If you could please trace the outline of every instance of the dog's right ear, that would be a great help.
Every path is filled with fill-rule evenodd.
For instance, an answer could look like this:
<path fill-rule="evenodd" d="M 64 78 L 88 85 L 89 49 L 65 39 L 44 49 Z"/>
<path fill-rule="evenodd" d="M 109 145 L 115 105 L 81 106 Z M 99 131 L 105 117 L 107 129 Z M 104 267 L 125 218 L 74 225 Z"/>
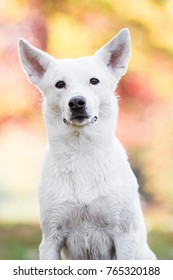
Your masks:
<path fill-rule="evenodd" d="M 18 44 L 18 49 L 20 61 L 23 69 L 26 74 L 29 81 L 37 86 L 38 86 L 47 69 L 49 63 L 52 58 L 51 56 L 42 51 L 35 47 L 34 47 L 25 40 L 23 39 L 19 39 Z"/>

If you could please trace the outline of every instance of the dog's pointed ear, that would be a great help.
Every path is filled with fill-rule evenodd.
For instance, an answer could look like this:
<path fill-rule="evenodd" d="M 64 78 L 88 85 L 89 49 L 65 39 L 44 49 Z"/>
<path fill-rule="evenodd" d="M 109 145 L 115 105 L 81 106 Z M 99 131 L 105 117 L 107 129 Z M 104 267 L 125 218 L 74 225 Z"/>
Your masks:
<path fill-rule="evenodd" d="M 19 39 L 18 42 L 18 49 L 20 61 L 23 69 L 27 76 L 29 81 L 34 84 L 38 86 L 47 69 L 49 63 L 51 59 L 51 56 L 42 51 L 28 43 L 27 41 L 23 39 Z"/>
<path fill-rule="evenodd" d="M 102 59 L 102 60 L 106 65 L 112 72 L 118 80 L 126 73 L 131 53 L 131 43 L 129 30 L 125 28 L 126 29 L 123 29 L 110 41 L 96 52 L 95 55 Z"/>

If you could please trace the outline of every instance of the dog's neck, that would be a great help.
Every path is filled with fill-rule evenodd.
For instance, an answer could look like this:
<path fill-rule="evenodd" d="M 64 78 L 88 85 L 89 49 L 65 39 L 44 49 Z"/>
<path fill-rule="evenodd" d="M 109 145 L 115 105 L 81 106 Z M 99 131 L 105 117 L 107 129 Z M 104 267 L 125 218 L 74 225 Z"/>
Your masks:
<path fill-rule="evenodd" d="M 105 147 L 109 147 L 114 139 L 115 135 L 115 129 L 113 124 L 109 125 L 106 122 L 105 124 L 101 123 L 89 124 L 85 126 L 69 126 L 65 125 L 62 121 L 53 119 L 51 120 L 49 115 L 49 118 L 45 118 L 46 129 L 49 146 L 54 152 L 57 151 L 59 153 L 63 152 L 64 148 L 66 149 L 75 150 L 77 146 L 83 152 L 88 145 L 91 149 L 96 147 L 100 149 L 104 149 Z"/>

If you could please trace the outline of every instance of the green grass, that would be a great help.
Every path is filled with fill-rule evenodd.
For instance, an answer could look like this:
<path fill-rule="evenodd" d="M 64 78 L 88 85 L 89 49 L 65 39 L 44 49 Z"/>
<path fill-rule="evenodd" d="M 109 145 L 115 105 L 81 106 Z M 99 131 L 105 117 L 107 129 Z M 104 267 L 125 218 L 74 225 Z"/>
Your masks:
<path fill-rule="evenodd" d="M 155 253 L 158 259 L 163 260 L 173 260 L 173 232 L 168 233 L 158 232 L 154 231 L 156 232 L 151 232 L 148 236 L 148 240 L 150 245 L 152 249 Z"/>
<path fill-rule="evenodd" d="M 34 259 L 34 260 L 38 259 L 38 247 L 41 240 L 41 231 L 39 225 L 0 225 L 0 260 L 30 260 Z M 152 249 L 156 254 L 158 259 L 173 259 L 173 233 L 164 233 L 154 231 L 156 232 L 151 232 L 148 236 L 149 243 Z"/>
<path fill-rule="evenodd" d="M 41 240 L 41 231 L 39 226 L 35 225 L 0 225 L 0 259 L 3 260 L 16 260 L 23 259 L 21 260 L 34 259 L 34 260 L 38 259 L 38 247 Z"/>

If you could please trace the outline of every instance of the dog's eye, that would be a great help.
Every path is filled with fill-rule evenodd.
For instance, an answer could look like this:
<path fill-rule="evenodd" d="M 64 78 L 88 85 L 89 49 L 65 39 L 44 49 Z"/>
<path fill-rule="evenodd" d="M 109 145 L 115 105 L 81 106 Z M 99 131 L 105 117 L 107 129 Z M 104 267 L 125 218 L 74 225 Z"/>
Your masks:
<path fill-rule="evenodd" d="M 63 81 L 58 81 L 55 85 L 55 87 L 60 88 L 58 89 L 65 88 L 66 87 L 66 83 Z"/>
<path fill-rule="evenodd" d="M 91 78 L 90 80 L 90 84 L 95 85 L 97 85 L 100 81 L 96 78 Z"/>

